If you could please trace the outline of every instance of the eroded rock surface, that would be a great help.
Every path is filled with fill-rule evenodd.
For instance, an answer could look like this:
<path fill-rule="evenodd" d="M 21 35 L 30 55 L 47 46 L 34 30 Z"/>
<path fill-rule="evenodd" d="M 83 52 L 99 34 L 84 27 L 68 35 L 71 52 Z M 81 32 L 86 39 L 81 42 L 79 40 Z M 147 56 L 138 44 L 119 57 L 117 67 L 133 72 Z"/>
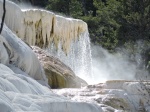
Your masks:
<path fill-rule="evenodd" d="M 43 67 L 45 71 L 46 77 L 47 75 L 49 85 L 53 88 L 76 88 L 87 85 L 87 83 L 83 80 L 75 75 L 73 71 L 67 66 L 57 58 L 54 57 L 49 55 L 46 51 L 43 50 L 38 47 L 34 46 L 32 46 L 32 48 L 35 53 L 43 66 Z"/>

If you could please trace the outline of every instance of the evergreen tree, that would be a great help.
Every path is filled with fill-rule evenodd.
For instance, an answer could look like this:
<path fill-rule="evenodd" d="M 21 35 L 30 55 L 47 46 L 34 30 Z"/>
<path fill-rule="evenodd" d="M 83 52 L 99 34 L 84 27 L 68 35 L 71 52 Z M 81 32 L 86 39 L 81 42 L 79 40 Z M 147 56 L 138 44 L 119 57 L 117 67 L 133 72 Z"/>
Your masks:
<path fill-rule="evenodd" d="M 125 42 L 129 40 L 134 41 L 141 39 L 144 40 L 150 40 L 150 0 L 124 0 L 122 1 L 123 9 L 123 15 L 122 13 L 120 20 L 121 18 L 120 24 L 121 26 L 119 30 L 119 36 L 121 40 L 119 41 L 123 41 Z"/>

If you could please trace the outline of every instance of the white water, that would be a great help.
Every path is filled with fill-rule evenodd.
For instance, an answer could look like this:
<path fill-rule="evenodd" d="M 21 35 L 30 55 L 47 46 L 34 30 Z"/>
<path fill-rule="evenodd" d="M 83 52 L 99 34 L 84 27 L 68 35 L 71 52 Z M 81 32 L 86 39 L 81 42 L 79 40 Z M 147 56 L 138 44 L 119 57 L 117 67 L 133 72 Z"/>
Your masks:
<path fill-rule="evenodd" d="M 74 41 L 71 42 L 70 50 L 69 50 L 68 54 L 64 54 L 66 53 L 61 49 L 61 45 L 59 45 L 58 49 L 57 51 L 54 45 L 52 45 L 50 46 L 48 50 L 50 53 L 52 55 L 58 58 L 67 65 L 74 71 L 76 75 L 87 81 L 88 80 L 92 78 L 92 64 L 91 49 L 89 36 L 88 32 L 86 32 L 81 34 L 78 40 Z M 60 44 L 62 43 L 58 43 Z"/>

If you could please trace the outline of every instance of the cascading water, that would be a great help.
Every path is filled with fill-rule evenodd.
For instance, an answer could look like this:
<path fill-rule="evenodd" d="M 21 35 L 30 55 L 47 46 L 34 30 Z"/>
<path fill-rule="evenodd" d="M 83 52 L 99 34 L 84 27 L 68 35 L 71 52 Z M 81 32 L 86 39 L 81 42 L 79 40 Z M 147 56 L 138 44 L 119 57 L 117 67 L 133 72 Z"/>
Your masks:
<path fill-rule="evenodd" d="M 61 46 L 62 46 L 60 41 L 58 49 L 57 51 L 54 44 L 53 44 L 49 47 L 48 52 L 52 55 L 58 58 L 67 65 L 74 71 L 76 75 L 86 80 L 86 81 L 90 78 L 92 78 L 92 64 L 91 51 L 90 40 L 88 31 L 87 31 L 83 33 L 82 33 L 77 40 L 71 42 L 70 49 L 68 53 L 66 55 L 65 53 L 62 49 Z"/>
<path fill-rule="evenodd" d="M 9 1 L 6 5 L 6 13 L 5 22 L 8 27 L 19 37 L 30 45 L 34 45 L 38 46 L 42 48 L 48 48 L 50 53 L 55 56 L 57 57 L 72 69 L 75 73 L 75 74 L 84 79 L 91 79 L 92 73 L 91 67 L 92 67 L 91 51 L 90 46 L 90 42 L 88 30 L 87 25 L 84 21 L 77 19 L 68 18 L 57 15 L 51 12 L 45 10 L 31 9 L 25 9 L 21 10 L 20 7 L 15 4 Z M 2 3 L 0 3 L 0 16 L 2 16 Z M 11 19 L 10 17 L 11 14 Z"/>

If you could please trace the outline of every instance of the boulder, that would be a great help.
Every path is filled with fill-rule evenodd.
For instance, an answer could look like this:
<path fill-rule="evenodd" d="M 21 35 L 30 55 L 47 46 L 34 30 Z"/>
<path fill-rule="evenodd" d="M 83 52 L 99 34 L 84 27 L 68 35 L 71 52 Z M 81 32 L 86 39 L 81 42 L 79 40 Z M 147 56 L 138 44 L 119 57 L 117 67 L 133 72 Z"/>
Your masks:
<path fill-rule="evenodd" d="M 87 85 L 87 83 L 83 80 L 77 76 L 75 74 L 72 70 L 57 58 L 50 55 L 50 54 L 43 50 L 38 47 L 34 46 L 32 46 L 33 51 L 34 51 L 42 65 L 44 69 L 46 77 L 48 78 L 48 83 L 51 87 L 52 88 L 79 88 L 79 87 Z"/>

